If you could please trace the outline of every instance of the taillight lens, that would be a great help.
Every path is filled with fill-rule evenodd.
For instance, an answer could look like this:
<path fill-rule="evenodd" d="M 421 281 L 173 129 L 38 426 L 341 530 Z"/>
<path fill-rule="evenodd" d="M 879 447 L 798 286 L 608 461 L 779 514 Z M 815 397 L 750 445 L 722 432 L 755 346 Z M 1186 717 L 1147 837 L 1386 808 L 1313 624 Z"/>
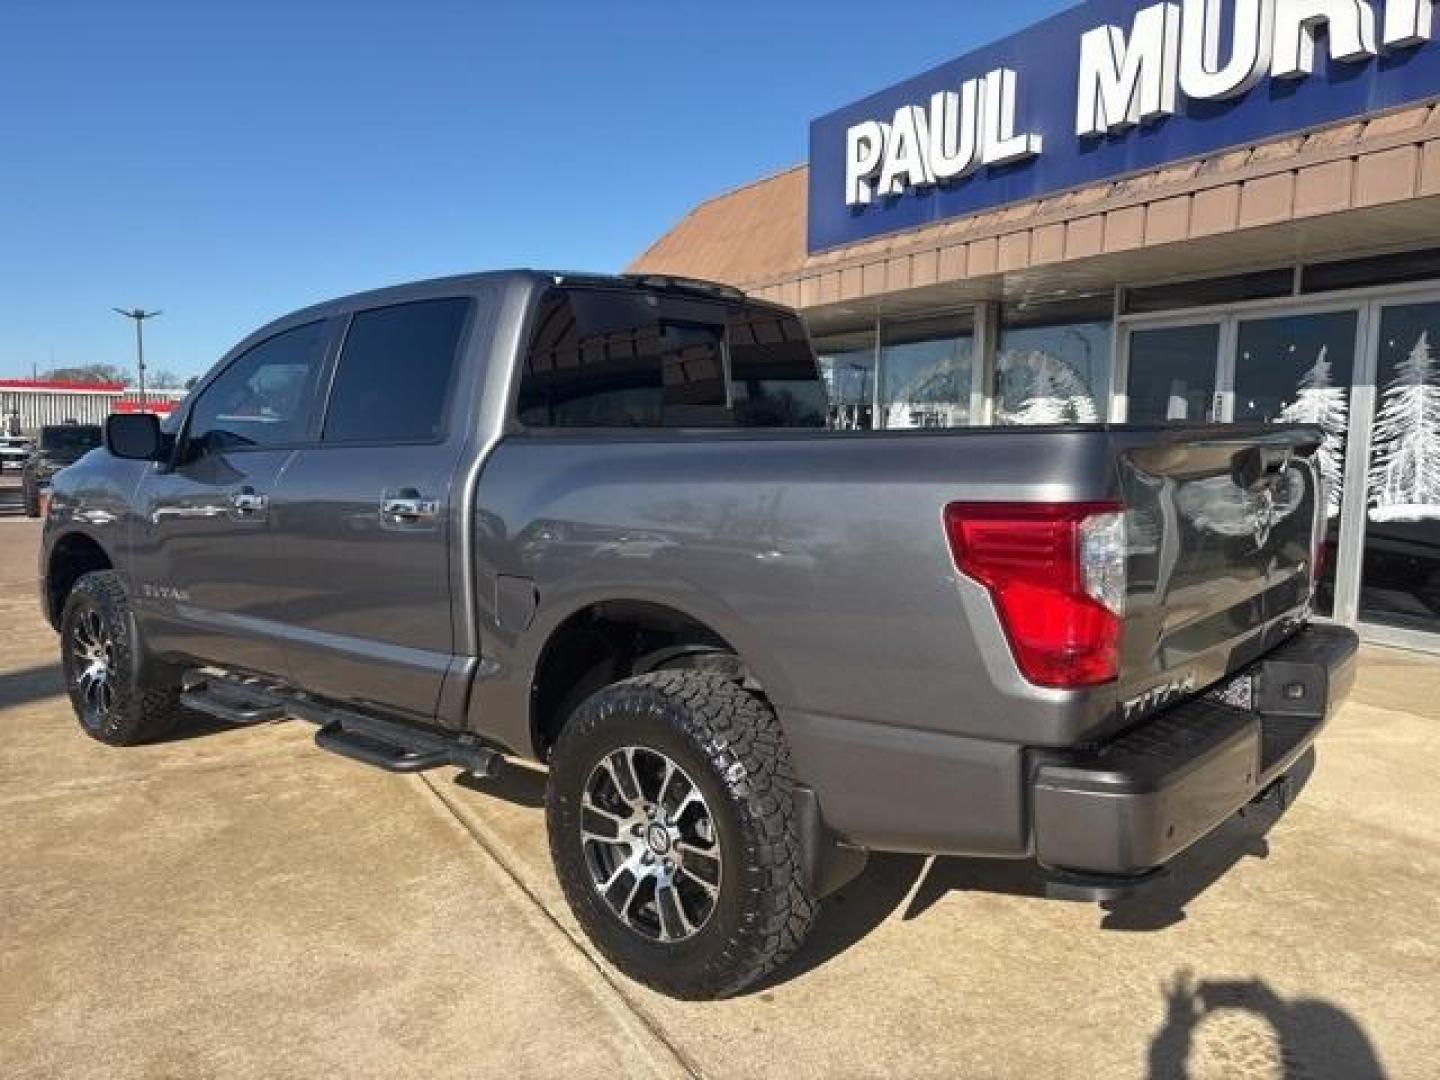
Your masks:
<path fill-rule="evenodd" d="M 956 566 L 990 591 L 1019 669 L 1028 681 L 1045 687 L 1072 688 L 1103 684 L 1117 678 L 1126 582 L 1126 541 L 1124 508 L 1112 503 L 956 503 L 945 509 L 945 524 Z"/>

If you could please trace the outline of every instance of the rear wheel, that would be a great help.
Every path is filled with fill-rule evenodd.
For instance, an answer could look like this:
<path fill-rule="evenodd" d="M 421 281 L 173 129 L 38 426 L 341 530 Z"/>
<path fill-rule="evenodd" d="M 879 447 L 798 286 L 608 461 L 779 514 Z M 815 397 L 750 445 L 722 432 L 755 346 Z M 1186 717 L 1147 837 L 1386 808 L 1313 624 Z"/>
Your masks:
<path fill-rule="evenodd" d="M 177 670 L 147 661 L 123 584 L 118 574 L 106 571 L 87 574 L 77 582 L 66 601 L 61 622 L 62 659 L 66 688 L 82 728 L 95 739 L 113 745 L 128 745 L 156 740 L 170 733 L 184 714 L 180 704 L 181 680 Z"/>
<path fill-rule="evenodd" d="M 552 856 L 570 907 L 598 948 L 626 974 L 671 995 L 684 998 L 717 998 L 736 993 L 776 968 L 795 951 L 808 932 L 817 908 L 805 885 L 793 799 L 793 779 L 788 751 L 773 712 L 756 696 L 722 675 L 672 671 L 631 678 L 590 696 L 565 727 L 553 752 L 546 808 Z"/>

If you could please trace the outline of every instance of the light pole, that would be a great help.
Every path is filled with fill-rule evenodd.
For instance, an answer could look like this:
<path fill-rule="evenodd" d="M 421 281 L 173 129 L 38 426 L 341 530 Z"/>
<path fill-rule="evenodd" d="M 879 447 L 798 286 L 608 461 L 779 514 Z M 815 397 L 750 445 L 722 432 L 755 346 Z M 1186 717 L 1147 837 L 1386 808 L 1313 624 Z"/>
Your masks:
<path fill-rule="evenodd" d="M 158 310 L 154 311 L 147 311 L 142 308 L 136 308 L 128 310 L 116 307 L 111 310 L 135 321 L 137 351 L 138 383 L 140 406 L 143 410 L 147 403 L 145 379 L 145 366 L 143 346 L 143 323 L 146 319 L 159 316 L 162 312 Z"/>

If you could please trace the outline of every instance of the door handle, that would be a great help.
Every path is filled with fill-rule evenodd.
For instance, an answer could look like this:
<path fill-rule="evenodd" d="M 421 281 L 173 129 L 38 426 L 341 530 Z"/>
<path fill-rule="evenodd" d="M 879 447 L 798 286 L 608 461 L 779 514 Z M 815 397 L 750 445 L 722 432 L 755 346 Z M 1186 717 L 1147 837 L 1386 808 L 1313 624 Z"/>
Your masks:
<path fill-rule="evenodd" d="M 258 493 L 254 489 L 247 486 L 236 492 L 231 498 L 231 502 L 237 514 L 244 516 L 257 516 L 263 514 L 268 508 L 268 496 Z"/>
<path fill-rule="evenodd" d="M 439 516 L 439 505 L 437 501 L 425 499 L 412 490 L 408 489 L 392 495 L 385 495 L 381 504 L 381 517 L 385 523 L 403 525 L 423 523 L 434 521 Z"/>

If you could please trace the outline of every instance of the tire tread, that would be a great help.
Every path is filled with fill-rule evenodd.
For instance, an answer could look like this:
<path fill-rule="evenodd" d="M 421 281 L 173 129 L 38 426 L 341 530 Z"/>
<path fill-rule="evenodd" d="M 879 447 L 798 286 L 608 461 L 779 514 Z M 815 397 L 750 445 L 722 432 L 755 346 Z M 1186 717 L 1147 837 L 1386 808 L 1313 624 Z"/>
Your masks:
<path fill-rule="evenodd" d="M 578 709 L 556 743 L 555 758 L 598 736 L 613 715 L 640 712 L 662 716 L 708 758 L 711 768 L 726 790 L 739 823 L 744 855 L 743 876 L 761 882 L 744 908 L 741 924 L 703 968 L 675 970 L 646 980 L 676 997 L 706 999 L 729 997 L 768 975 L 787 961 L 806 939 L 819 907 L 807 891 L 794 798 L 795 777 L 787 743 L 775 714 L 764 700 L 723 675 L 672 669 L 627 679 L 599 691 Z M 556 785 L 551 783 L 551 851 L 573 910 L 586 923 L 587 905 L 573 894 L 578 890 L 593 891 L 588 881 L 566 871 L 568 860 L 554 829 Z M 626 957 L 608 942 L 606 933 L 592 933 L 592 939 L 610 960 L 624 969 Z"/>
<path fill-rule="evenodd" d="M 122 716 L 100 733 L 86 726 L 85 731 L 112 745 L 133 745 L 159 740 L 171 733 L 184 717 L 180 680 L 167 670 L 161 671 L 154 665 L 146 666 L 137 652 L 141 645 L 122 578 L 116 571 L 95 571 L 80 577 L 66 602 L 67 613 L 77 596 L 91 601 L 105 613 L 115 640 L 116 651 L 123 658 L 116 666 L 129 673 Z"/>

